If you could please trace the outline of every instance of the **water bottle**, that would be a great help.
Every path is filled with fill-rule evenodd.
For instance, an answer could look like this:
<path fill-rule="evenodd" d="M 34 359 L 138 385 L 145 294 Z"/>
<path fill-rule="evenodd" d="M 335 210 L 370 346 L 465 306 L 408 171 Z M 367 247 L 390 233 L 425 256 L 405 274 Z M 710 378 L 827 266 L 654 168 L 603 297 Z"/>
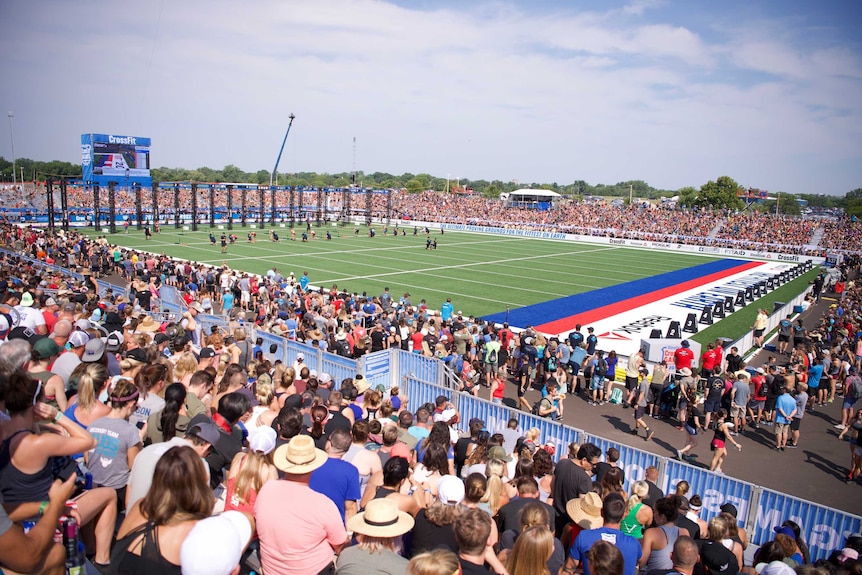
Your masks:
<path fill-rule="evenodd" d="M 67 575 L 83 575 L 84 571 L 85 559 L 84 554 L 80 551 L 83 547 L 79 541 L 79 532 L 77 520 L 73 518 L 63 518 L 63 544 L 66 551 L 66 561 L 65 563 Z"/>

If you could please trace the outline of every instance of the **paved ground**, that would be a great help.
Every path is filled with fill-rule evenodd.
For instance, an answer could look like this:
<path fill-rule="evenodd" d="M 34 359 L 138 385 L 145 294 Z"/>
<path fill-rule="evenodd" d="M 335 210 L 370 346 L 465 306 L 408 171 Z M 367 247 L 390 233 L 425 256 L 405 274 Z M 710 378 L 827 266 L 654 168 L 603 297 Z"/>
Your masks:
<path fill-rule="evenodd" d="M 837 440 L 838 431 L 832 426 L 840 421 L 841 399 L 836 397 L 835 402 L 805 415 L 803 420 L 799 448 L 782 452 L 774 451 L 775 437 L 771 427 L 761 427 L 757 430 L 747 428 L 736 438 L 742 445 L 742 452 L 730 447 L 723 469 L 727 475 L 821 504 L 856 514 L 862 515 L 862 483 L 845 483 L 850 459 L 849 442 Z M 632 409 L 625 409 L 619 405 L 590 406 L 585 400 L 571 396 L 566 401 L 564 423 L 614 441 L 667 457 L 675 457 L 676 450 L 684 446 L 686 439 L 686 432 L 674 428 L 675 423 L 647 418 L 656 436 L 649 442 L 644 441 L 644 431 L 640 429 L 640 438 L 629 433 L 634 422 Z M 712 454 L 709 448 L 712 432 L 700 436 L 698 445 L 691 453 L 698 456 L 696 464 L 708 468 Z M 802 315 L 806 327 L 814 327 L 823 313 L 834 300 L 824 297 L 819 305 L 813 306 Z M 769 352 L 764 351 L 749 360 L 750 365 L 759 366 L 767 360 Z M 532 391 L 527 393 L 531 403 L 539 397 L 538 392 Z M 507 394 L 514 400 L 515 387 L 511 384 Z"/>

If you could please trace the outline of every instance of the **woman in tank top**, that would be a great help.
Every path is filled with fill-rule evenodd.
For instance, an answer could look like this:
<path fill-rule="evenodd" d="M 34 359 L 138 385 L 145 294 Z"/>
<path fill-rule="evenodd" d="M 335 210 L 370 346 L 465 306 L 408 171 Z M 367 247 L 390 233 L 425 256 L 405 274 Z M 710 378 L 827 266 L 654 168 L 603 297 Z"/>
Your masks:
<path fill-rule="evenodd" d="M 642 540 L 642 556 L 638 563 L 639 567 L 645 572 L 656 569 L 669 570 L 673 568 L 673 562 L 671 558 L 673 547 L 680 534 L 680 528 L 674 524 L 679 513 L 672 497 L 667 497 L 658 500 L 655 504 L 654 515 L 655 522 L 657 526 L 646 530 Z"/>
<path fill-rule="evenodd" d="M 643 500 L 648 496 L 649 491 L 648 484 L 644 481 L 637 481 L 632 484 L 631 493 L 627 505 L 627 511 L 620 525 L 620 530 L 625 533 L 637 539 L 643 539 L 644 527 L 651 524 L 653 520 L 653 514 L 652 509 L 648 506 L 643 504 Z"/>

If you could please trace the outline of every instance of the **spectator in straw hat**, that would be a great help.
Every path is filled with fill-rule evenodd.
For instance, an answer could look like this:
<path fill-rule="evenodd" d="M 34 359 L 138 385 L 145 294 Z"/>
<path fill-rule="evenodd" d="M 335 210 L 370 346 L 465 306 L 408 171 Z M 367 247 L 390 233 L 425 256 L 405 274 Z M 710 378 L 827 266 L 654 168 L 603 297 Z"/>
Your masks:
<path fill-rule="evenodd" d="M 407 513 L 399 510 L 397 503 L 393 500 L 384 498 L 370 501 L 364 512 L 354 516 L 347 521 L 347 528 L 355 534 L 358 544 L 344 550 L 338 560 L 337 574 L 342 575 L 358 574 L 367 575 L 396 573 L 405 572 L 408 561 L 396 552 L 400 547 L 400 536 L 412 529 L 415 520 Z"/>
<path fill-rule="evenodd" d="M 269 575 L 302 575 L 310 573 L 334 573 L 333 555 L 339 552 L 348 538 L 338 510 L 334 503 L 326 496 L 313 491 L 309 486 L 312 472 L 327 461 L 327 453 L 315 447 L 313 438 L 305 435 L 296 435 L 287 443 L 277 448 L 274 453 L 274 463 L 284 476 L 282 480 L 266 482 L 260 490 L 255 505 L 255 512 L 260 543 L 260 552 L 263 569 Z"/>

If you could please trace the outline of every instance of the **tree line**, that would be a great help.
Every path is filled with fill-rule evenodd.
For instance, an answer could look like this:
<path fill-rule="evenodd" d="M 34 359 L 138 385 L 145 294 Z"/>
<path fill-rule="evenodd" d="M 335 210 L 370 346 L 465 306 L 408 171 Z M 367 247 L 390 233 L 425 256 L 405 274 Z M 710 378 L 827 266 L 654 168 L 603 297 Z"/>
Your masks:
<path fill-rule="evenodd" d="M 678 197 L 678 204 L 686 207 L 720 209 L 742 209 L 746 205 L 738 196 L 739 183 L 727 176 L 722 176 L 699 187 L 684 187 L 678 190 L 657 189 L 640 180 L 623 181 L 613 184 L 590 184 L 580 179 L 569 184 L 491 180 L 447 179 L 424 173 L 395 175 L 382 172 L 365 173 L 360 171 L 354 174 L 350 172 L 330 173 L 303 172 L 277 174 L 277 185 L 324 187 L 347 187 L 351 185 L 376 188 L 406 189 L 409 193 L 417 193 L 427 190 L 471 191 L 490 198 L 522 188 L 545 189 L 553 191 L 575 200 L 581 200 L 590 196 L 633 198 L 652 200 Z M 194 169 L 162 167 L 151 169 L 153 181 L 217 182 L 270 184 L 270 173 L 266 169 L 247 173 L 231 163 L 220 170 L 204 167 Z M 862 187 L 847 193 L 844 197 L 815 194 L 792 195 L 781 192 L 768 194 L 775 199 L 756 204 L 752 209 L 774 213 L 800 214 L 800 206 L 796 199 L 805 199 L 810 207 L 843 208 L 850 214 L 862 218 Z M 16 160 L 17 175 L 28 181 L 65 177 L 80 178 L 82 173 L 81 165 L 59 161 L 47 162 L 21 158 Z M 0 155 L 0 180 L 12 181 L 12 163 Z"/>

